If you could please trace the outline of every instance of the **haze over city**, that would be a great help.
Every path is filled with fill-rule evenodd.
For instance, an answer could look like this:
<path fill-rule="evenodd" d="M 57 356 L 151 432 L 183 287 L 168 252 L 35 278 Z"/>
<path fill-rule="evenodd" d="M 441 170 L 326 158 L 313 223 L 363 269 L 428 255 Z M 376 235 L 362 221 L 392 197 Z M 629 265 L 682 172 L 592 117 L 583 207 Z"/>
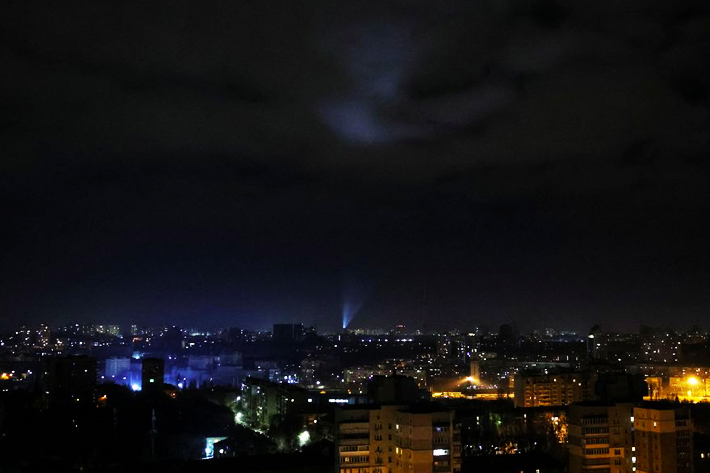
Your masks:
<path fill-rule="evenodd" d="M 626 2 L 622 5 L 542 1 L 532 6 L 491 2 L 395 2 L 336 5 L 311 0 L 285 6 L 266 1 L 195 5 L 185 2 L 110 5 L 80 2 L 67 6 L 6 2 L 2 8 L 5 26 L 0 50 L 8 72 L 2 79 L 3 124 L 0 182 L 3 221 L 0 307 L 5 327 L 31 322 L 166 323 L 268 327 L 274 322 L 302 321 L 330 329 L 340 326 L 344 306 L 360 305 L 354 326 L 405 324 L 442 329 L 511 322 L 530 329 L 551 326 L 586 330 L 591 322 L 636 331 L 640 320 L 685 328 L 706 318 L 709 308 L 707 151 L 710 120 L 707 109 L 707 39 L 701 34 L 705 8 L 700 2 Z"/>

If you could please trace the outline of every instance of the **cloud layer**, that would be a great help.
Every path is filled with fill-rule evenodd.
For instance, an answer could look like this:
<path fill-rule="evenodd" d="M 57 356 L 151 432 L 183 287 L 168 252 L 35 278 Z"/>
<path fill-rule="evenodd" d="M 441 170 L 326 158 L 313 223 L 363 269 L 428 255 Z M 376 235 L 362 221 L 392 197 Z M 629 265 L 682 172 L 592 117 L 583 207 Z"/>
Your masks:
<path fill-rule="evenodd" d="M 34 317 L 132 317 L 137 313 L 169 313 L 188 321 L 197 313 L 236 314 L 248 323 L 297 316 L 337 325 L 343 303 L 336 280 L 344 267 L 359 266 L 375 289 L 361 310 L 364 320 L 498 321 L 535 315 L 540 320 L 578 322 L 580 315 L 606 320 L 650 314 L 660 322 L 706 313 L 709 301 L 700 288 L 710 277 L 704 265 L 710 199 L 706 182 L 710 144 L 710 12 L 706 1 L 627 0 L 622 3 L 541 0 L 362 3 L 242 1 L 208 2 L 3 2 L 0 52 L 4 72 L 0 77 L 0 169 L 4 288 L 0 298 L 4 311 Z M 429 294 L 428 311 L 421 311 L 422 292 Z"/>

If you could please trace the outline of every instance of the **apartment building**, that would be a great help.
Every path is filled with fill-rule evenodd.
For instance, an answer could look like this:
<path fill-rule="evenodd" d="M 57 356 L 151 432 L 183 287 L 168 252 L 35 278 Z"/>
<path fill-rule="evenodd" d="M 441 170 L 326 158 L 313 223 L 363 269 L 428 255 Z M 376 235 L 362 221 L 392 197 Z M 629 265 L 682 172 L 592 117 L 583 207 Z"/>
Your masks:
<path fill-rule="evenodd" d="M 241 407 L 245 415 L 245 421 L 254 428 L 265 431 L 285 418 L 289 412 L 295 411 L 306 405 L 309 395 L 308 391 L 300 387 L 283 383 L 275 383 L 265 380 L 248 377 L 242 385 Z"/>
<path fill-rule="evenodd" d="M 366 406 L 343 406 L 336 410 L 336 473 L 459 473 L 461 463 L 461 446 L 458 428 L 454 422 L 454 413 L 431 404 L 406 406 L 398 405 Z"/>
<path fill-rule="evenodd" d="M 658 404 L 634 408 L 636 473 L 693 473 L 692 460 L 693 456 L 692 427 L 689 408 L 680 407 L 676 404 Z"/>
<path fill-rule="evenodd" d="M 693 473 L 693 441 L 692 434 L 693 428 L 689 409 L 673 403 L 646 403 L 639 407 L 634 407 L 629 403 L 606 405 L 601 403 L 586 402 L 571 405 L 569 413 L 569 473 Z"/>
<path fill-rule="evenodd" d="M 569 473 L 632 473 L 634 452 L 632 426 L 633 408 L 631 404 L 621 404 L 607 405 L 589 402 L 570 405 L 569 418 Z"/>
<path fill-rule="evenodd" d="M 594 384 L 596 380 L 596 376 L 590 373 L 578 373 L 564 373 L 537 375 L 522 374 L 515 377 L 514 384 L 515 395 L 514 400 L 516 407 L 540 407 L 568 405 L 577 402 L 594 399 Z"/>

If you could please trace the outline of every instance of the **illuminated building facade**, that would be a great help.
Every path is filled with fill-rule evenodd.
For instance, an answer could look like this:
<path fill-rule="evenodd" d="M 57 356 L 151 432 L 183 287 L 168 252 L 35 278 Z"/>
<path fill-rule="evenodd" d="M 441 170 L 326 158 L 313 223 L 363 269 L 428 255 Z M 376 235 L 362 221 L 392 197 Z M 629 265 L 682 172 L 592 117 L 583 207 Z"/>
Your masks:
<path fill-rule="evenodd" d="M 692 463 L 693 453 L 692 422 L 689 411 L 686 407 L 679 408 L 671 404 L 649 407 L 634 407 L 635 447 L 636 461 L 635 465 L 637 473 L 693 473 Z"/>
<path fill-rule="evenodd" d="M 336 473 L 394 473 L 417 472 L 456 473 L 460 471 L 461 463 L 461 447 L 458 427 L 454 422 L 454 413 L 429 405 L 407 407 L 393 405 L 354 408 L 344 407 L 336 410 Z"/>
<path fill-rule="evenodd" d="M 127 373 L 130 373 L 131 365 L 131 359 L 127 357 L 121 358 L 116 357 L 112 357 L 105 360 L 105 376 L 109 378 L 113 378 L 126 376 Z"/>
<path fill-rule="evenodd" d="M 528 375 L 522 374 L 515 377 L 514 385 L 515 393 L 514 399 L 516 407 L 539 407 L 567 405 L 577 402 L 594 399 L 594 385 L 597 377 L 590 373 L 563 373 L 543 375 Z"/>
<path fill-rule="evenodd" d="M 706 368 L 678 368 L 678 370 L 670 375 L 654 376 L 647 376 L 645 380 L 648 387 L 648 395 L 645 399 L 654 401 L 661 400 L 674 400 L 694 402 L 710 401 L 710 381 L 709 370 Z"/>
<path fill-rule="evenodd" d="M 693 376 L 678 376 L 674 377 L 669 378 L 668 388 L 669 396 L 673 398 L 678 397 L 679 400 L 685 400 L 694 402 L 703 401 L 703 400 L 707 401 L 708 397 L 708 379 L 704 378 L 700 378 Z"/>
<path fill-rule="evenodd" d="M 570 405 L 569 418 L 569 473 L 593 472 L 606 473 L 632 473 L 634 455 L 632 425 L 631 419 L 633 414 L 632 404 L 603 405 L 596 403 L 583 403 Z"/>

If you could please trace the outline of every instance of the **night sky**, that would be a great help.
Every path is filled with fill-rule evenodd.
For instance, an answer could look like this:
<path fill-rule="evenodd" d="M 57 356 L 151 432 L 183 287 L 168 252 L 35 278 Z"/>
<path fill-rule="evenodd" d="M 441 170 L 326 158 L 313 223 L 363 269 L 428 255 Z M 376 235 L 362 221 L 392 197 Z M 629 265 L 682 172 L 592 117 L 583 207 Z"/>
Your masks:
<path fill-rule="evenodd" d="M 610 330 L 637 330 L 640 324 L 706 327 L 710 308 L 710 8 L 706 0 L 555 1 L 551 0 L 372 1 L 256 0 L 31 2 L 4 0 L 0 14 L 0 330 L 26 323 L 96 322 L 264 328 L 275 322 L 317 323 L 320 331 L 341 327 L 343 308 L 354 317 L 350 327 L 388 327 L 397 322 L 432 330 L 516 322 L 521 330 L 551 327 L 585 330 L 597 322 Z"/>

